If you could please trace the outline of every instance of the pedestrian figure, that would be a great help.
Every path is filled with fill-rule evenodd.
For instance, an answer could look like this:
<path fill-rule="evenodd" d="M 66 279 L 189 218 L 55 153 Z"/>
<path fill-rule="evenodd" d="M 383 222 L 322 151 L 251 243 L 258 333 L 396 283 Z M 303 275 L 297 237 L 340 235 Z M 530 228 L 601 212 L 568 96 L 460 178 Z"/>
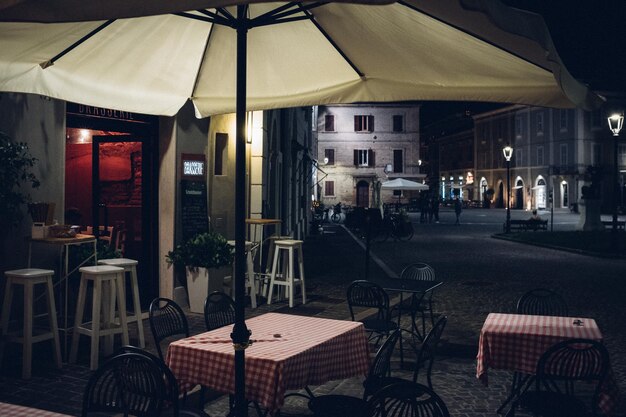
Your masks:
<path fill-rule="evenodd" d="M 455 226 L 456 225 L 460 225 L 460 217 L 462 210 L 462 205 L 461 201 L 459 197 L 458 196 L 455 200 L 454 205 L 454 209 L 456 216 Z"/>
<path fill-rule="evenodd" d="M 431 213 L 433 216 L 436 223 L 439 223 L 439 206 L 440 202 L 439 200 L 439 196 L 435 193 L 432 198 L 432 209 Z"/>

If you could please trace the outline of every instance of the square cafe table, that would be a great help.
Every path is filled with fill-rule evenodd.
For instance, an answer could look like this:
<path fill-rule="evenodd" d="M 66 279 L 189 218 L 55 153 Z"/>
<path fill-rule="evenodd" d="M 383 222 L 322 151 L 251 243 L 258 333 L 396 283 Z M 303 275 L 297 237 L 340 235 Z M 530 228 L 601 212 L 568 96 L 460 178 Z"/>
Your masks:
<path fill-rule="evenodd" d="M 0 403 L 0 416 L 5 417 L 69 417 L 69 415 L 56 413 L 54 412 L 17 405 L 1 402 Z"/>
<path fill-rule="evenodd" d="M 564 340 L 575 338 L 582 338 L 602 341 L 602 334 L 595 321 L 591 318 L 561 317 L 494 313 L 490 313 L 485 321 L 481 330 L 477 358 L 477 367 L 476 376 L 486 385 L 488 381 L 488 368 L 511 370 L 526 375 L 523 382 L 513 387 L 510 395 L 498 411 L 522 391 L 523 385 L 528 385 L 536 371 L 536 366 L 542 354 L 553 345 Z M 609 376 L 602 387 L 599 398 L 599 407 L 606 415 L 610 415 L 619 399 L 619 391 L 610 371 Z M 583 325 L 574 325 L 577 320 L 581 321 Z"/>
<path fill-rule="evenodd" d="M 246 382 L 246 398 L 273 413 L 281 408 L 283 403 L 286 390 L 301 389 L 309 385 L 317 385 L 333 380 L 366 375 L 369 367 L 369 351 L 363 323 L 275 313 L 267 313 L 245 321 L 251 331 L 253 343 L 245 352 Z M 224 393 L 235 393 L 234 370 L 234 351 L 230 336 L 233 326 L 229 325 L 215 330 L 173 342 L 169 345 L 166 361 L 183 388 L 199 384 Z"/>

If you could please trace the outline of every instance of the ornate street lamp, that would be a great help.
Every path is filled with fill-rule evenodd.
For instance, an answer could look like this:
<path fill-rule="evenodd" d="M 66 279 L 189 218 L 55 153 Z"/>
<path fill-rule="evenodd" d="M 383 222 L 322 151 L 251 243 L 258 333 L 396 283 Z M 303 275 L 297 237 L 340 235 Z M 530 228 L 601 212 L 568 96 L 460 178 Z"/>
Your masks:
<path fill-rule="evenodd" d="M 623 126 L 624 118 L 623 114 L 615 113 L 608 117 L 608 121 L 609 127 L 613 134 L 614 138 L 614 148 L 613 152 L 614 172 L 613 208 L 612 227 L 612 247 L 617 251 L 617 241 L 618 205 L 619 185 L 618 150 L 618 139 L 620 131 Z"/>
<path fill-rule="evenodd" d="M 505 160 L 506 158 L 507 168 L 507 188 L 506 221 L 506 227 L 505 232 L 510 234 L 510 162 L 513 152 L 513 148 L 509 145 L 508 145 L 502 149 Z"/>

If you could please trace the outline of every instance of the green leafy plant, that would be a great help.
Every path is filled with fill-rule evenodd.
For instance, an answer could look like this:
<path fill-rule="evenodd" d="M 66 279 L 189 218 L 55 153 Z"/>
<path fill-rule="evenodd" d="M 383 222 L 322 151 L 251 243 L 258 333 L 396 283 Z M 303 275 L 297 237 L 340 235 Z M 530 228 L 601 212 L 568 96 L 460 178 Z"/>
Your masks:
<path fill-rule="evenodd" d="M 23 214 L 21 208 L 22 205 L 30 201 L 30 196 L 19 189 L 22 184 L 30 184 L 33 189 L 39 187 L 40 183 L 31 170 L 37 161 L 37 159 L 31 156 L 27 144 L 19 142 L 13 142 L 9 136 L 0 131 L 0 219 L 8 224 L 16 225 L 22 218 Z"/>
<path fill-rule="evenodd" d="M 216 268 L 231 265 L 233 261 L 233 247 L 227 243 L 226 238 L 219 234 L 214 232 L 207 232 L 196 235 L 180 245 L 178 245 L 166 255 L 166 260 L 169 265 L 173 265 L 177 268 L 184 267 L 188 267 L 192 269 L 201 268 Z"/>

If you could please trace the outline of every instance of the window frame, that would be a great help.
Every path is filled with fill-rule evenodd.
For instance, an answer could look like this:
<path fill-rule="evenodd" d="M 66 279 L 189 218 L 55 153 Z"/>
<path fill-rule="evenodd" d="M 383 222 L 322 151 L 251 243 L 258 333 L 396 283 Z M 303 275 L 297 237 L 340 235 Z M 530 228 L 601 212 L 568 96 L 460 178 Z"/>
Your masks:
<path fill-rule="evenodd" d="M 405 132 L 404 117 L 403 115 L 393 115 L 392 118 L 392 131 L 395 133 L 400 133 Z M 399 122 L 396 121 L 399 120 Z M 396 124 L 399 123 L 399 125 Z"/>
<path fill-rule="evenodd" d="M 332 197 L 336 196 L 335 191 L 335 181 L 333 180 L 328 180 L 324 181 L 324 196 Z M 329 187 L 331 192 L 329 194 Z"/>
<path fill-rule="evenodd" d="M 374 132 L 374 115 L 354 115 L 354 131 L 357 133 L 370 133 Z"/>
<path fill-rule="evenodd" d="M 336 132 L 335 125 L 335 118 L 334 114 L 325 114 L 324 119 L 324 131 L 327 132 Z M 329 125 L 330 124 L 332 125 L 330 130 L 329 128 L 328 130 Z M 328 122 L 330 121 L 331 123 Z"/>
<path fill-rule="evenodd" d="M 392 152 L 392 168 L 394 173 L 403 173 L 404 171 L 404 150 L 402 149 L 393 149 Z M 400 161 L 399 165 L 401 166 L 396 166 L 396 159 L 398 152 L 400 156 Z"/>
<path fill-rule="evenodd" d="M 325 148 L 324 151 L 324 158 L 328 158 L 328 162 L 325 163 L 325 165 L 335 165 L 335 149 L 333 148 Z"/>

